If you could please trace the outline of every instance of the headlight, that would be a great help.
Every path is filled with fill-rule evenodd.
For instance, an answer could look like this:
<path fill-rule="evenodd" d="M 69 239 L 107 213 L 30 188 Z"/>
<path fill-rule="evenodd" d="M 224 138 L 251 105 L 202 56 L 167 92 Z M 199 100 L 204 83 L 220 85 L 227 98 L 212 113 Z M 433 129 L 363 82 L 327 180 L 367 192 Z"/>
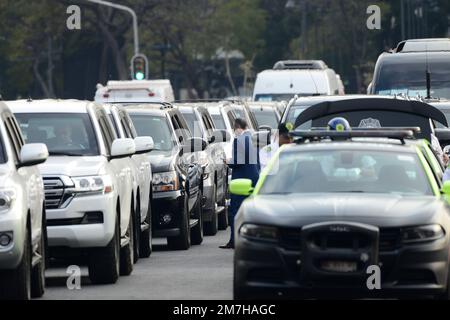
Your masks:
<path fill-rule="evenodd" d="M 404 229 L 402 235 L 402 241 L 407 244 L 412 243 L 430 241 L 436 240 L 441 238 L 445 236 L 445 233 L 443 229 L 440 225 L 434 224 L 436 225 L 431 225 L 423 226 L 408 228 Z"/>
<path fill-rule="evenodd" d="M 0 189 L 0 213 L 4 213 L 8 211 L 11 207 L 13 203 L 16 198 L 16 193 L 14 189 Z"/>
<path fill-rule="evenodd" d="M 170 172 L 162 173 L 154 173 L 153 176 L 153 191 L 156 192 L 176 191 L 179 189 L 178 178 L 177 173 L 174 171 Z"/>
<path fill-rule="evenodd" d="M 74 184 L 73 193 L 108 193 L 112 192 L 113 188 L 112 186 L 112 182 L 109 176 L 92 176 L 88 177 L 78 177 L 72 178 Z"/>
<path fill-rule="evenodd" d="M 277 241 L 278 239 L 278 229 L 273 227 L 261 226 L 250 224 L 245 224 L 239 229 L 239 234 L 244 237 L 256 240 L 271 241 Z"/>

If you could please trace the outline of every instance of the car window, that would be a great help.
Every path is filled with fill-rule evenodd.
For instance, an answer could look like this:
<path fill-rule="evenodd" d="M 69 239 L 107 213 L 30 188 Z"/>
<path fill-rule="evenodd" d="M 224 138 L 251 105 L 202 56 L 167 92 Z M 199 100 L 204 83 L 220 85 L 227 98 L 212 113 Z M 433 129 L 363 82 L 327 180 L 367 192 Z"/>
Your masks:
<path fill-rule="evenodd" d="M 23 113 L 15 115 L 18 121 L 24 138 L 27 143 L 43 143 L 47 145 L 50 155 L 57 155 L 90 156 L 99 155 L 99 148 L 93 125 L 88 114 L 80 113 Z"/>
<path fill-rule="evenodd" d="M 211 114 L 211 117 L 213 121 L 216 128 L 220 130 L 227 130 L 225 122 L 221 114 Z"/>
<path fill-rule="evenodd" d="M 159 116 L 149 115 L 131 114 L 130 116 L 133 122 L 135 128 L 139 136 L 149 136 L 153 138 L 155 147 L 154 150 L 164 151 L 168 151 L 172 150 L 175 145 L 172 136 L 169 123 L 165 117 Z"/>
<path fill-rule="evenodd" d="M 202 137 L 202 131 L 200 125 L 201 125 L 199 121 L 194 113 L 190 111 L 184 111 L 186 112 L 182 112 L 182 114 L 187 124 L 192 135 L 192 136 L 197 137 Z"/>
<path fill-rule="evenodd" d="M 276 174 L 268 176 L 261 190 L 261 194 L 310 193 L 371 193 L 413 195 L 432 195 L 431 187 L 417 154 L 413 153 L 400 153 L 384 151 L 363 150 L 359 151 L 348 149 L 350 150 L 336 150 L 301 152 L 286 152 L 281 154 Z"/>
<path fill-rule="evenodd" d="M 274 110 L 272 109 L 266 109 L 254 108 L 256 109 L 252 109 L 252 113 L 253 113 L 259 126 L 269 126 L 274 129 L 278 127 L 278 118 Z"/>

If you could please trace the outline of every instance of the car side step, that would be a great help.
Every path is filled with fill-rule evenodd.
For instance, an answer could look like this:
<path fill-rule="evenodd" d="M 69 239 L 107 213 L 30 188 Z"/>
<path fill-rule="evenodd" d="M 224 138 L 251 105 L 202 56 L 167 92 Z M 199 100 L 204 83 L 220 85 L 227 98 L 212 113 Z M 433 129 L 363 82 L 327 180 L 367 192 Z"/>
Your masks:
<path fill-rule="evenodd" d="M 32 260 L 32 267 L 36 266 L 38 264 L 42 261 L 42 256 L 38 253 L 34 253 Z"/>
<path fill-rule="evenodd" d="M 189 227 L 192 228 L 198 225 L 199 221 L 198 219 L 190 219 Z"/>
<path fill-rule="evenodd" d="M 145 221 L 142 225 L 141 223 L 141 232 L 148 230 L 150 227 L 151 226 L 147 223 Z"/>

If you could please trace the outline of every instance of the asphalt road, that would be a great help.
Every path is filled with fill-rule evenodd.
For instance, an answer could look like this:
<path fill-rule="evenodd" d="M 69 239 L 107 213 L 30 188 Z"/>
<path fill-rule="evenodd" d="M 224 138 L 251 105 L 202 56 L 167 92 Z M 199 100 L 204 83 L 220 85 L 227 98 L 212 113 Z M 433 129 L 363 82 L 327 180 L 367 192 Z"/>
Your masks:
<path fill-rule="evenodd" d="M 66 285 L 67 277 L 66 268 L 50 268 L 47 272 L 47 287 L 43 299 L 50 300 L 56 299 L 63 300 L 101 300 L 105 299 L 112 300 L 120 299 L 127 300 L 159 299 L 164 300 L 207 300 L 232 300 L 233 251 L 218 249 L 219 245 L 226 243 L 229 235 L 228 231 L 221 231 L 214 237 L 206 237 L 201 246 L 193 246 L 189 251 L 169 251 L 166 246 L 166 241 L 162 239 L 154 239 L 154 251 L 150 259 L 140 259 L 134 267 L 133 273 L 127 277 L 121 277 L 116 284 L 99 286 L 90 284 L 86 267 L 82 266 L 82 281 L 80 290 L 69 290 Z"/>

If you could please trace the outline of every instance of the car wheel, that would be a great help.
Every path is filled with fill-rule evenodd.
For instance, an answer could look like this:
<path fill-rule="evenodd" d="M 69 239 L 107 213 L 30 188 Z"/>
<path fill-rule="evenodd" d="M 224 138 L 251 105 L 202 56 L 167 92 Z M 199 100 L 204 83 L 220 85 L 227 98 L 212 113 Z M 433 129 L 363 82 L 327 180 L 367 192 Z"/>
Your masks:
<path fill-rule="evenodd" d="M 41 255 L 41 261 L 32 269 L 31 278 L 31 297 L 36 298 L 42 297 L 45 291 L 45 280 L 46 258 L 46 222 L 45 217 L 43 214 L 42 228 L 42 232 L 40 241 L 39 245 L 37 249 L 37 253 Z"/>
<path fill-rule="evenodd" d="M 197 202 L 196 206 L 194 210 L 195 215 L 195 219 L 198 219 L 198 224 L 194 227 L 191 230 L 191 243 L 194 245 L 200 245 L 203 241 L 203 211 L 202 202 L 201 200 L 203 196 L 201 193 L 199 199 Z"/>
<path fill-rule="evenodd" d="M 19 265 L 15 270 L 7 271 L 2 271 L 0 274 L 0 299 L 15 300 L 31 300 L 31 294 L 31 242 L 30 229 L 28 224 L 27 224 L 25 240 L 24 241 L 24 249 L 22 259 Z"/>
<path fill-rule="evenodd" d="M 213 209 L 211 221 L 205 222 L 204 227 L 204 231 L 205 235 L 209 236 L 213 236 L 217 234 L 218 230 L 218 218 L 216 210 L 217 198 L 216 186 L 214 186 L 213 195 L 213 202 L 214 207 Z"/>
<path fill-rule="evenodd" d="M 151 224 L 152 216 L 152 211 L 151 207 L 152 195 L 150 195 L 148 210 L 147 215 L 145 222 L 149 226 L 147 230 L 146 230 L 141 233 L 140 242 L 140 257 L 143 258 L 149 258 L 152 252 L 152 222 Z"/>
<path fill-rule="evenodd" d="M 114 235 L 109 244 L 104 248 L 93 249 L 90 254 L 88 267 L 89 271 L 89 278 L 93 284 L 112 284 L 117 282 L 119 275 L 120 239 L 120 216 L 117 214 Z M 117 213 L 119 213 L 118 209 Z"/>
<path fill-rule="evenodd" d="M 133 246 L 133 251 L 134 249 L 133 258 L 133 262 L 136 263 L 138 262 L 140 255 L 140 248 L 141 228 L 141 214 L 140 201 L 138 198 L 137 202 L 134 222 L 134 230 L 133 235 L 134 233 Z"/>
<path fill-rule="evenodd" d="M 187 200 L 186 198 L 184 206 L 184 211 L 180 218 L 180 235 L 173 237 L 168 237 L 167 240 L 169 249 L 174 250 L 188 250 L 191 244 L 190 240 L 189 213 Z"/>
<path fill-rule="evenodd" d="M 135 218 L 133 206 L 132 205 L 130 216 L 129 224 L 127 230 L 127 235 L 129 242 L 125 247 L 121 248 L 120 255 L 120 275 L 127 276 L 131 274 L 133 270 L 134 260 L 134 243 L 135 235 L 134 237 L 135 222 Z"/>

